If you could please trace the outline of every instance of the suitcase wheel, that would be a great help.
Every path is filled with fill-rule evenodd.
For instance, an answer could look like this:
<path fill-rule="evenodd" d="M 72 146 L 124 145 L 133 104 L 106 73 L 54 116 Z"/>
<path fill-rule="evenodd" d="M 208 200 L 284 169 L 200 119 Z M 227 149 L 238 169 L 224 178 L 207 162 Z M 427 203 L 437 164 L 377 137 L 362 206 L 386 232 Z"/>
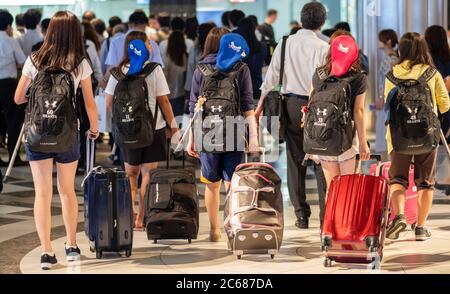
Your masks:
<path fill-rule="evenodd" d="M 153 244 L 157 244 L 157 239 L 154 239 L 153 242 Z"/>
<path fill-rule="evenodd" d="M 94 253 L 95 252 L 95 248 L 91 246 L 89 248 L 91 253 Z"/>
<path fill-rule="evenodd" d="M 370 253 L 374 253 L 378 252 L 378 247 L 375 247 L 371 246 L 370 248 L 369 246 L 369 251 Z"/>
<path fill-rule="evenodd" d="M 275 254 L 270 254 L 271 259 L 274 259 L 275 258 Z"/>
<path fill-rule="evenodd" d="M 192 243 L 192 239 L 188 239 L 188 244 L 191 244 Z"/>
<path fill-rule="evenodd" d="M 243 255 L 237 255 L 237 259 L 240 260 L 241 260 L 242 256 Z"/>
<path fill-rule="evenodd" d="M 102 251 L 97 251 L 96 253 L 96 257 L 97 259 L 101 259 L 102 257 Z"/>
<path fill-rule="evenodd" d="M 325 258 L 324 261 L 324 267 L 328 267 L 326 268 L 332 267 L 332 260 L 329 258 Z"/>
<path fill-rule="evenodd" d="M 412 223 L 414 224 L 411 224 L 411 230 L 414 231 L 416 227 L 416 223 Z"/>
<path fill-rule="evenodd" d="M 131 249 L 127 249 L 125 252 L 125 256 L 128 257 L 130 257 L 132 254 L 132 250 Z"/>

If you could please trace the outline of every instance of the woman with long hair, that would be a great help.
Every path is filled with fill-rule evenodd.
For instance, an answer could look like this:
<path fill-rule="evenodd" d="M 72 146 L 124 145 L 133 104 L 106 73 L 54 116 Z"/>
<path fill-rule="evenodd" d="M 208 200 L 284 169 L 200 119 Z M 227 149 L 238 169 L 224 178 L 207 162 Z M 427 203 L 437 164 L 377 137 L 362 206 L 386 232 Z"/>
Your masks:
<path fill-rule="evenodd" d="M 41 261 L 41 269 L 48 269 L 57 263 L 51 242 L 51 204 L 53 192 L 52 175 L 54 161 L 56 162 L 58 190 L 61 200 L 63 215 L 67 238 L 65 248 L 68 261 L 80 260 L 80 251 L 78 247 L 76 238 L 78 218 L 78 204 L 75 192 L 75 175 L 78 161 L 80 157 L 80 145 L 78 140 L 69 151 L 60 153 L 44 153 L 32 151 L 29 144 L 25 144 L 27 159 L 30 163 L 35 191 L 34 216 L 42 250 Z M 23 73 L 15 93 L 15 103 L 20 104 L 28 103 L 26 93 L 38 73 L 49 66 L 65 70 L 70 73 L 73 81 L 74 91 L 81 85 L 85 106 L 88 116 L 90 127 L 87 133 L 90 138 L 94 139 L 98 138 L 98 116 L 94 99 L 91 79 L 92 69 L 85 57 L 85 50 L 79 19 L 69 11 L 59 11 L 52 18 L 44 42 L 40 50 L 28 57 L 23 69 Z"/>
<path fill-rule="evenodd" d="M 351 99 L 350 104 L 353 107 L 351 116 L 356 129 L 353 142 L 353 146 L 348 150 L 338 156 L 317 156 L 322 166 L 328 187 L 335 176 L 353 174 L 355 170 L 355 164 L 356 156 L 359 152 L 362 160 L 367 160 L 370 156 L 370 152 L 367 141 L 367 136 L 365 126 L 365 99 L 368 86 L 367 79 L 367 74 L 363 71 L 359 55 L 359 48 L 353 36 L 348 32 L 340 30 L 333 34 L 330 40 L 331 47 L 328 53 L 325 65 L 317 69 L 313 79 L 313 88 L 317 89 L 323 82 L 319 75 L 319 71 L 323 71 L 329 76 L 334 76 L 340 78 L 345 78 L 349 80 L 351 91 L 350 95 Z M 341 57 L 342 47 L 346 48 L 346 58 Z"/>
<path fill-rule="evenodd" d="M 144 198 L 147 187 L 150 181 L 149 171 L 157 168 L 158 162 L 166 160 L 167 149 L 166 151 L 166 125 L 170 126 L 173 144 L 177 144 L 180 136 L 174 118 L 173 112 L 168 97 L 170 91 L 163 73 L 161 66 L 157 66 L 145 79 L 147 86 L 147 93 L 148 97 L 141 97 L 147 100 L 154 119 L 156 116 L 155 133 L 154 140 L 152 145 L 137 149 L 126 149 L 122 150 L 123 157 L 125 162 L 125 170 L 130 179 L 132 195 L 132 203 L 135 203 L 138 187 L 138 183 L 139 173 L 142 177 L 141 185 L 139 188 L 139 208 L 138 212 L 134 212 L 135 225 L 135 229 L 144 230 Z M 152 49 L 150 42 L 147 36 L 144 32 L 136 31 L 132 31 L 127 36 L 125 40 L 124 58 L 116 70 L 120 70 L 125 75 L 136 75 L 140 74 L 148 62 Z M 112 110 L 113 98 L 118 81 L 112 74 L 105 89 L 106 97 L 106 102 L 110 111 Z M 134 204 L 133 211 L 136 211 Z"/>
<path fill-rule="evenodd" d="M 386 139 L 388 144 L 388 151 L 391 156 L 391 167 L 389 172 L 390 196 L 394 215 L 396 216 L 387 231 L 386 237 L 392 239 L 398 239 L 401 232 L 405 231 L 406 225 L 405 214 L 405 205 L 406 189 L 408 189 L 409 184 L 408 180 L 409 176 L 410 165 L 414 164 L 415 183 L 418 191 L 418 205 L 417 222 L 415 230 L 415 237 L 416 241 L 423 241 L 429 239 L 431 235 L 430 231 L 426 228 L 427 218 L 433 202 L 433 196 L 435 184 L 435 171 L 437 152 L 437 148 L 427 153 L 414 155 L 401 154 L 393 149 L 390 125 L 387 129 Z M 427 43 L 424 37 L 417 33 L 407 33 L 400 39 L 399 50 L 399 60 L 397 65 L 393 69 L 393 74 L 396 79 L 405 80 L 417 80 L 425 74 L 432 67 L 434 67 L 432 59 L 429 52 Z M 440 73 L 436 72 L 427 82 L 428 88 L 431 94 L 433 103 L 433 110 L 436 114 L 449 112 L 450 107 L 449 96 L 443 79 Z M 386 79 L 385 96 L 387 100 L 392 90 L 396 87 L 389 79 Z"/>
<path fill-rule="evenodd" d="M 184 89 L 188 55 L 184 34 L 179 31 L 173 31 L 169 37 L 167 49 L 165 56 L 163 58 L 165 66 L 164 71 L 170 91 L 170 100 L 175 117 L 183 115 L 185 107 L 185 96 Z"/>
<path fill-rule="evenodd" d="M 243 36 L 249 46 L 250 50 L 249 56 L 248 56 L 243 60 L 249 67 L 252 79 L 253 93 L 254 100 L 258 100 L 260 98 L 261 94 L 260 88 L 262 84 L 262 69 L 264 65 L 264 61 L 267 55 L 267 46 L 262 45 L 262 43 L 258 41 L 255 33 L 256 27 L 254 23 L 249 17 L 243 19 L 239 22 L 238 27 L 236 32 L 242 36 Z"/>

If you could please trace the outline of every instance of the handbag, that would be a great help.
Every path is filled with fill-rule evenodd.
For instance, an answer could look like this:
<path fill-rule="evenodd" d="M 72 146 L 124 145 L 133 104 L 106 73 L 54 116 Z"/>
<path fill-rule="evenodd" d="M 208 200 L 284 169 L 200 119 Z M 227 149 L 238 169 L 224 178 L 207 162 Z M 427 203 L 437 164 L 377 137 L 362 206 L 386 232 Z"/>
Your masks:
<path fill-rule="evenodd" d="M 276 127 L 276 122 L 272 122 L 272 119 L 278 117 L 279 123 L 278 138 L 274 139 L 278 139 L 280 144 L 284 142 L 286 137 L 287 113 L 286 105 L 285 100 L 281 92 L 283 82 L 284 74 L 285 63 L 286 47 L 288 36 L 284 36 L 282 42 L 281 62 L 280 69 L 280 73 L 279 82 L 277 90 L 272 91 L 265 97 L 263 105 L 263 112 L 266 119 L 266 127 L 268 131 L 272 136 L 276 136 L 275 130 L 271 128 Z"/>

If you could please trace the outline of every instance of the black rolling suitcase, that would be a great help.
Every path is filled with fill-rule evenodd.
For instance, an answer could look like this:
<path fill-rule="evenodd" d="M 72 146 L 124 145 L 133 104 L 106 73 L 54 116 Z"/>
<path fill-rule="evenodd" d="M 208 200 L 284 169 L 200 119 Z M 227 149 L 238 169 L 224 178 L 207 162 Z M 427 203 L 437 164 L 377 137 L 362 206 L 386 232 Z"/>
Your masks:
<path fill-rule="evenodd" d="M 127 257 L 131 256 L 132 251 L 133 233 L 133 221 L 131 190 L 129 179 L 125 173 L 116 169 L 111 169 L 99 167 L 93 168 L 93 141 L 88 140 L 87 145 L 87 170 L 89 172 L 83 183 L 84 191 L 84 200 L 85 232 L 89 239 L 91 252 L 96 252 L 96 257 L 101 260 L 103 252 L 119 252 L 124 251 Z"/>
<path fill-rule="evenodd" d="M 183 156 L 183 169 L 169 169 L 170 149 L 168 149 L 167 168 L 160 168 L 150 171 L 150 183 L 148 186 L 145 198 L 145 204 L 146 209 L 145 216 L 145 225 L 148 239 L 157 243 L 158 240 L 167 239 L 187 239 L 190 244 L 192 239 L 197 239 L 199 224 L 199 214 L 198 193 L 195 178 L 195 171 L 191 168 L 185 168 L 185 161 Z"/>

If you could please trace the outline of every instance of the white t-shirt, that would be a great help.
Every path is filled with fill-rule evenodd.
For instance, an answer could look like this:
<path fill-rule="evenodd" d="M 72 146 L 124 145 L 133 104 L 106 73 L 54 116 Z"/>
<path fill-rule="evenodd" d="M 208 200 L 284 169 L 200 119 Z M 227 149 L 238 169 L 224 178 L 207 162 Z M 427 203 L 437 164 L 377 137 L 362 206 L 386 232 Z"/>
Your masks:
<path fill-rule="evenodd" d="M 170 93 L 170 91 L 161 66 L 158 66 L 146 79 L 148 91 L 148 102 L 154 117 L 155 113 L 156 101 L 156 97 L 163 96 L 168 96 Z M 105 90 L 105 94 L 114 95 L 115 89 L 118 83 L 117 79 L 111 75 Z M 159 130 L 165 127 L 166 125 L 161 109 L 159 107 L 156 125 L 156 130 Z M 129 67 L 127 66 L 122 68 L 122 71 L 125 75 L 128 71 Z"/>
<path fill-rule="evenodd" d="M 86 59 L 83 59 L 83 60 L 78 67 L 77 73 L 75 76 L 75 72 L 72 72 L 73 79 L 74 83 L 74 94 L 78 88 L 80 81 L 84 80 L 90 77 L 93 72 L 91 67 L 89 63 Z M 39 72 L 38 71 L 31 61 L 31 57 L 28 57 L 23 67 L 22 71 L 23 75 L 33 80 L 37 74 Z"/>

